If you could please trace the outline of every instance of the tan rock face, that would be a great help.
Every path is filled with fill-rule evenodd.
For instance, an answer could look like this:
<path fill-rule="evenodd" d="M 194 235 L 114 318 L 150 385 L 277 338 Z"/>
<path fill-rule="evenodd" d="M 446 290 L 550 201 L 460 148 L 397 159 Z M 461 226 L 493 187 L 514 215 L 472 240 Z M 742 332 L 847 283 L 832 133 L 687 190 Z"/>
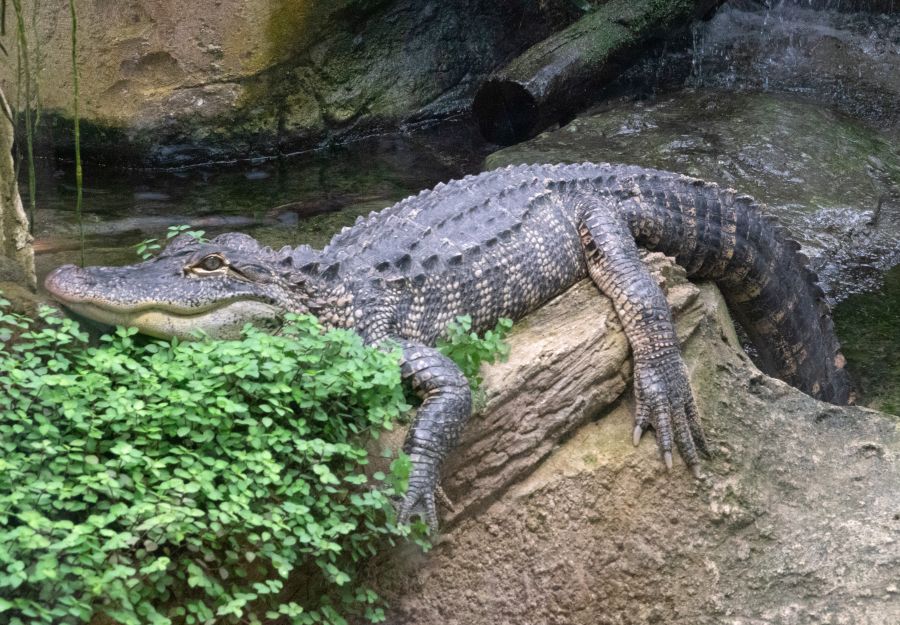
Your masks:
<path fill-rule="evenodd" d="M 123 123 L 153 111 L 182 90 L 192 91 L 191 85 L 210 83 L 228 84 L 249 76 L 271 60 L 265 29 L 273 14 L 272 2 L 225 0 L 216 3 L 214 12 L 205 2 L 174 3 L 164 0 L 99 0 L 91 3 L 78 3 L 79 29 L 78 35 L 82 74 L 81 88 L 83 114 L 88 118 L 113 123 Z M 61 4 L 31 0 L 22 3 L 27 16 L 37 9 L 37 33 L 28 33 L 39 42 L 39 50 L 32 47 L 32 55 L 40 66 L 40 83 L 44 107 L 70 111 L 72 95 L 71 59 L 71 24 L 67 13 L 68 7 Z M 14 85 L 14 63 L 0 71 L 0 81 L 9 91 Z M 193 102 L 198 111 L 212 112 L 218 102 L 213 97 L 202 102 L 199 97 Z"/>
<path fill-rule="evenodd" d="M 134 159 L 170 165 L 186 162 L 269 154 L 314 145 L 322 138 L 391 127 L 411 118 L 439 116 L 465 108 L 469 92 L 502 60 L 566 22 L 577 11 L 563 2 L 538 6 L 525 1 L 498 3 L 481 0 L 451 0 L 446 3 L 424 3 L 413 0 L 386 2 L 283 0 L 99 0 L 77 3 L 78 37 L 83 145 L 87 158 L 111 155 L 120 161 L 125 147 Z M 72 112 L 71 25 L 68 3 L 43 0 L 23 0 L 33 72 L 38 78 L 43 108 L 67 120 Z M 16 84 L 16 62 L 0 64 L 0 87 L 13 94 Z M 66 150 L 68 127 L 52 134 L 58 148 Z M 15 30 L 2 41 L 16 59 Z M 563 11 L 552 8 L 556 4 L 569 7 Z"/>
<path fill-rule="evenodd" d="M 678 462 L 671 475 L 665 471 L 650 435 L 635 449 L 630 442 L 633 406 L 629 395 L 618 401 L 632 372 L 624 340 L 608 301 L 583 282 L 514 329 L 510 361 L 487 370 L 487 407 L 471 421 L 458 451 L 448 461 L 444 484 L 456 504 L 456 514 L 445 513 L 441 536 L 429 555 L 407 547 L 372 565 L 369 579 L 389 601 L 388 623 L 426 625 L 569 624 L 862 624 L 895 625 L 900 621 L 900 465 L 900 437 L 896 418 L 866 410 L 826 405 L 758 372 L 740 349 L 721 297 L 713 285 L 688 285 L 679 270 L 656 254 L 645 257 L 668 290 L 695 392 L 714 455 L 698 482 Z"/>

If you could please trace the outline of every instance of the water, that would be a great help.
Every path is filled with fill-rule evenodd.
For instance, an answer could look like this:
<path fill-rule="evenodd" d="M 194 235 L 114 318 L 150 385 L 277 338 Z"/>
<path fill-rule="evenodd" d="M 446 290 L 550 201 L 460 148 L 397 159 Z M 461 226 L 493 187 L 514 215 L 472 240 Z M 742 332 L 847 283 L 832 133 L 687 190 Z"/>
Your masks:
<path fill-rule="evenodd" d="M 611 90 L 647 96 L 685 87 L 722 89 L 732 92 L 775 92 L 795 94 L 834 108 L 897 135 L 900 123 L 900 9 L 890 0 L 814 0 L 776 1 L 733 0 L 724 4 L 708 21 L 700 22 L 680 41 L 669 42 L 644 58 L 615 82 Z"/>
<path fill-rule="evenodd" d="M 134 245 L 148 238 L 164 239 L 169 225 L 184 224 L 204 230 L 208 237 L 227 231 L 243 231 L 270 246 L 308 244 L 321 248 L 340 228 L 353 223 L 358 215 L 383 208 L 422 189 L 476 170 L 485 152 L 472 142 L 471 127 L 452 123 L 436 134 L 375 138 L 345 146 L 280 159 L 174 171 L 142 170 L 127 171 L 85 166 L 84 200 L 85 262 L 89 265 L 121 265 L 139 261 Z M 79 262 L 80 250 L 77 222 L 74 215 L 75 193 L 71 172 L 45 162 L 41 164 L 34 232 L 38 280 L 58 265 Z"/>

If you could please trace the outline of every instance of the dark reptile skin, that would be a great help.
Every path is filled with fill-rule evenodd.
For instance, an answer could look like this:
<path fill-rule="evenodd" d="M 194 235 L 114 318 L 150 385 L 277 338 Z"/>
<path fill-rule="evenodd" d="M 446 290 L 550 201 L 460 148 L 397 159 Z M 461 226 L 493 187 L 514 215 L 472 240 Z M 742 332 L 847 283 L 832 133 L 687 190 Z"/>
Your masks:
<path fill-rule="evenodd" d="M 437 520 L 433 496 L 442 460 L 457 441 L 471 409 L 470 389 L 458 368 L 432 347 L 450 322 L 460 315 L 470 315 L 477 332 L 492 328 L 500 317 L 520 318 L 588 275 L 612 299 L 635 356 L 636 439 L 652 424 L 664 460 L 670 465 L 673 446 L 694 469 L 706 446 L 665 297 L 638 258 L 637 245 L 674 256 L 693 278 L 716 280 L 735 316 L 758 347 L 763 368 L 813 396 L 835 403 L 846 403 L 850 388 L 826 303 L 796 244 L 748 197 L 686 176 L 636 167 L 587 164 L 508 167 L 440 185 L 359 220 L 318 251 L 305 246 L 272 251 L 245 235 L 227 234 L 203 244 L 179 237 L 157 259 L 126 268 L 60 268 L 46 280 L 48 289 L 63 301 L 106 301 L 125 307 L 137 300 L 190 308 L 238 297 L 265 302 L 280 309 L 315 314 L 328 326 L 355 328 L 370 345 L 389 339 L 402 344 L 402 373 L 424 399 L 404 447 L 414 461 L 409 492 L 400 506 L 401 520 L 418 514 L 433 526 Z M 195 267 L 212 253 L 227 259 L 228 268 L 200 275 Z"/>

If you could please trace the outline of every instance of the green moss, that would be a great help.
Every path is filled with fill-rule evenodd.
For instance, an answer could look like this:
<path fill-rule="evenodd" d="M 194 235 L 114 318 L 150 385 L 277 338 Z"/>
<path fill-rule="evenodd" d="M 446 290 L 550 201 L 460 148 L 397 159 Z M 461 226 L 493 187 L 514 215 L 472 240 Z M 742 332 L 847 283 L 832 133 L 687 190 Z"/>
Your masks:
<path fill-rule="evenodd" d="M 835 325 L 851 374 L 857 383 L 860 403 L 885 412 L 900 415 L 900 265 L 886 274 L 884 287 L 880 292 L 853 296 L 838 305 L 834 310 Z"/>
<path fill-rule="evenodd" d="M 311 33 L 315 31 L 313 27 L 318 20 L 317 14 L 329 12 L 317 7 L 317 3 L 313 3 L 308 0 L 276 0 L 273 4 L 271 16 L 266 26 L 265 35 L 269 45 L 270 59 L 274 61 L 283 60 L 295 54 L 308 45 Z"/>
<path fill-rule="evenodd" d="M 637 35 L 644 37 L 650 32 L 657 32 L 676 28 L 688 20 L 697 9 L 696 2 L 689 0 L 649 0 L 643 3 L 625 2 L 625 9 L 618 9 L 627 15 L 628 8 L 637 13 L 629 24 L 632 31 Z M 642 10 L 635 11 L 642 4 Z"/>
<path fill-rule="evenodd" d="M 272 4 L 272 9 L 265 33 L 268 42 L 271 61 L 278 62 L 292 57 L 305 51 L 309 46 L 320 42 L 324 31 L 334 33 L 344 29 L 349 33 L 361 28 L 367 21 L 391 4 L 390 0 L 337 0 L 329 3 L 315 2 L 311 0 L 275 0 Z"/>

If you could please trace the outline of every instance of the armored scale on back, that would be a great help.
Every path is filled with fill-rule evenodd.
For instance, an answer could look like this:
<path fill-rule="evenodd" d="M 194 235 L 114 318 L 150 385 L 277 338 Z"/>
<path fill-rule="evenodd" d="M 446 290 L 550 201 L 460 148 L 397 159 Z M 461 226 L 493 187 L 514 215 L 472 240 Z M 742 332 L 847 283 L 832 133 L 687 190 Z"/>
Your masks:
<path fill-rule="evenodd" d="M 305 246 L 274 251 L 239 233 L 225 234 L 203 244 L 181 234 L 157 258 L 128 267 L 60 267 L 46 278 L 46 287 L 63 305 L 100 322 L 133 326 L 155 336 L 187 336 L 198 328 L 213 336 L 234 336 L 244 324 L 277 325 L 284 311 L 315 314 L 326 326 L 354 328 L 369 345 L 392 339 L 402 347 L 402 372 L 423 399 L 404 446 L 412 461 L 409 490 L 399 509 L 401 521 L 418 514 L 433 527 L 436 523 L 434 496 L 442 460 L 455 445 L 472 407 L 469 386 L 458 367 L 432 347 L 450 322 L 460 315 L 470 315 L 476 332 L 492 328 L 500 317 L 520 318 L 588 275 L 611 298 L 633 349 L 636 405 L 634 441 L 652 425 L 663 460 L 671 468 L 673 446 L 695 472 L 706 445 L 666 299 L 639 259 L 637 245 L 674 256 L 692 277 L 717 281 L 734 315 L 759 349 L 761 367 L 815 397 L 835 403 L 846 403 L 850 387 L 823 294 L 798 253 L 799 245 L 785 236 L 749 197 L 686 176 L 638 167 L 587 163 L 579 165 L 542 165 L 510 167 L 442 184 L 362 219 L 339 234 L 320 252 Z"/>

